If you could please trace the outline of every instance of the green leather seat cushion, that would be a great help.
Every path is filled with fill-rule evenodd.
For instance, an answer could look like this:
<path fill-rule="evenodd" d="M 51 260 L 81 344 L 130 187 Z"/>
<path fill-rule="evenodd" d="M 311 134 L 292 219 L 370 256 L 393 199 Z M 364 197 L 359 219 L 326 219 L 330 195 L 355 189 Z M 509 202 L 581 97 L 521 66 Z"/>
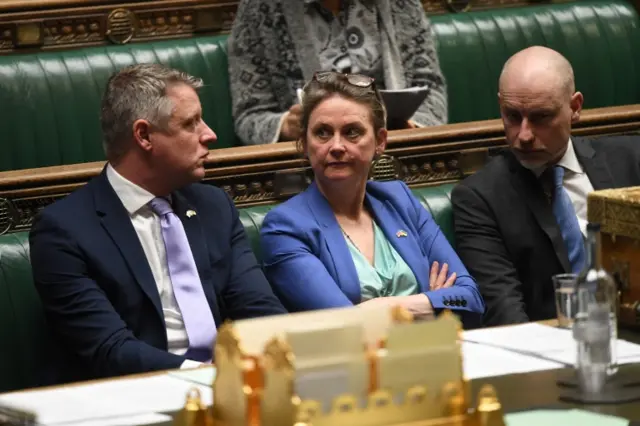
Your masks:
<path fill-rule="evenodd" d="M 55 379 L 55 372 L 49 368 L 55 348 L 49 340 L 40 300 L 33 283 L 29 259 L 28 232 L 21 232 L 0 236 L 0 341 L 4 350 L 0 350 L 0 392 L 51 384 Z M 449 241 L 453 242 L 453 232 L 450 196 L 453 184 L 434 187 L 425 187 L 412 190 L 426 209 L 430 211 Z M 257 257 L 260 261 L 259 242 L 259 232 L 265 215 L 274 205 L 245 208 L 240 210 L 240 217 Z"/>

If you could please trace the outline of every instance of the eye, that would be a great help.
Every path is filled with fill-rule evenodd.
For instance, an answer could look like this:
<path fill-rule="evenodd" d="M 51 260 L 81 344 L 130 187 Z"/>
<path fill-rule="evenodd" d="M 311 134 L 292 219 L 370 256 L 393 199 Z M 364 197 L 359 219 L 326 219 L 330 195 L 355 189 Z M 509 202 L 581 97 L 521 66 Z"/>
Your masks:
<path fill-rule="evenodd" d="M 505 115 L 508 121 L 513 122 L 520 122 L 521 120 L 521 115 L 516 111 L 511 110 L 507 110 L 506 112 L 505 110 Z"/>
<path fill-rule="evenodd" d="M 355 139 L 359 138 L 362 134 L 362 130 L 356 127 L 349 127 L 345 132 L 346 137 L 349 139 Z"/>
<path fill-rule="evenodd" d="M 321 139 L 326 140 L 331 138 L 331 130 L 326 126 L 319 126 L 314 132 L 315 136 L 316 136 Z"/>
<path fill-rule="evenodd" d="M 529 118 L 532 122 L 543 122 L 553 117 L 553 114 L 549 112 L 538 112 L 531 114 Z"/>

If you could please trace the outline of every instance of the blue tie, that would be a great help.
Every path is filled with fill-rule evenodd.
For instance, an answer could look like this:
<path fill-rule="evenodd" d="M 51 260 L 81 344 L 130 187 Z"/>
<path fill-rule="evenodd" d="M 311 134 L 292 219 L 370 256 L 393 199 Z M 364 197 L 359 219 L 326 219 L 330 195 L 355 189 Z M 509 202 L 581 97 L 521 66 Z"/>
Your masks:
<path fill-rule="evenodd" d="M 572 204 L 569 196 L 563 186 L 563 180 L 565 169 L 561 166 L 555 166 L 553 171 L 554 173 L 554 196 L 552 209 L 555 217 L 560 228 L 565 245 L 566 246 L 571 267 L 573 273 L 578 273 L 583 269 L 586 256 L 584 242 L 575 211 Z"/>

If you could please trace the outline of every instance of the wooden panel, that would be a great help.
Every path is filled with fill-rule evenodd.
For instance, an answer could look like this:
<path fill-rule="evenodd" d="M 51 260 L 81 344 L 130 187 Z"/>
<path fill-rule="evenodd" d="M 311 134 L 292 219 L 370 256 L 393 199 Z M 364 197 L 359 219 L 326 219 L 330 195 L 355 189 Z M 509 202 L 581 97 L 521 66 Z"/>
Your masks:
<path fill-rule="evenodd" d="M 170 39 L 189 37 L 199 34 L 220 34 L 230 32 L 239 0 L 134 0 L 130 1 L 98 0 L 0 0 L 0 53 L 13 53 L 42 50 L 68 49 L 77 47 L 142 42 L 151 40 Z M 424 7 L 429 15 L 474 10 L 568 1 L 573 0 L 423 0 Z"/>
<path fill-rule="evenodd" d="M 387 153 L 395 175 L 410 186 L 433 185 L 457 181 L 477 171 L 494 154 L 506 146 L 501 120 L 483 121 L 390 132 Z M 205 182 L 222 188 L 231 196 L 238 207 L 272 203 L 282 200 L 303 189 L 312 177 L 307 161 L 297 151 L 293 141 L 275 144 L 211 150 L 207 161 Z M 82 185 L 101 172 L 105 162 L 79 164 L 12 171 L 0 172 L 0 233 L 29 229 L 33 217 L 40 209 Z M 574 129 L 574 135 L 598 135 L 638 133 L 640 128 L 640 105 L 584 110 L 581 121 Z M 385 178 L 389 170 L 386 164 L 380 167 L 375 178 Z"/>

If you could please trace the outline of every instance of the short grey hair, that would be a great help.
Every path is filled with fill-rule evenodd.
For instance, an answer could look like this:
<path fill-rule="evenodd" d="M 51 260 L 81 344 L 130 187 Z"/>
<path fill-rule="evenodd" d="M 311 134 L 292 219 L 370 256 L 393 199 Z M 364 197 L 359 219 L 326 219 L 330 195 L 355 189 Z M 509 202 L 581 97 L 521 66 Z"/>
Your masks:
<path fill-rule="evenodd" d="M 138 64 L 124 68 L 110 77 L 107 83 L 101 106 L 101 124 L 103 135 L 103 147 L 108 161 L 118 160 L 129 149 L 132 138 L 132 130 L 133 124 L 136 120 L 143 119 L 162 129 L 166 128 L 173 112 L 174 106 L 171 100 L 167 95 L 167 89 L 176 84 L 185 84 L 197 90 L 203 86 L 202 79 L 190 75 L 184 72 L 159 64 Z"/>

